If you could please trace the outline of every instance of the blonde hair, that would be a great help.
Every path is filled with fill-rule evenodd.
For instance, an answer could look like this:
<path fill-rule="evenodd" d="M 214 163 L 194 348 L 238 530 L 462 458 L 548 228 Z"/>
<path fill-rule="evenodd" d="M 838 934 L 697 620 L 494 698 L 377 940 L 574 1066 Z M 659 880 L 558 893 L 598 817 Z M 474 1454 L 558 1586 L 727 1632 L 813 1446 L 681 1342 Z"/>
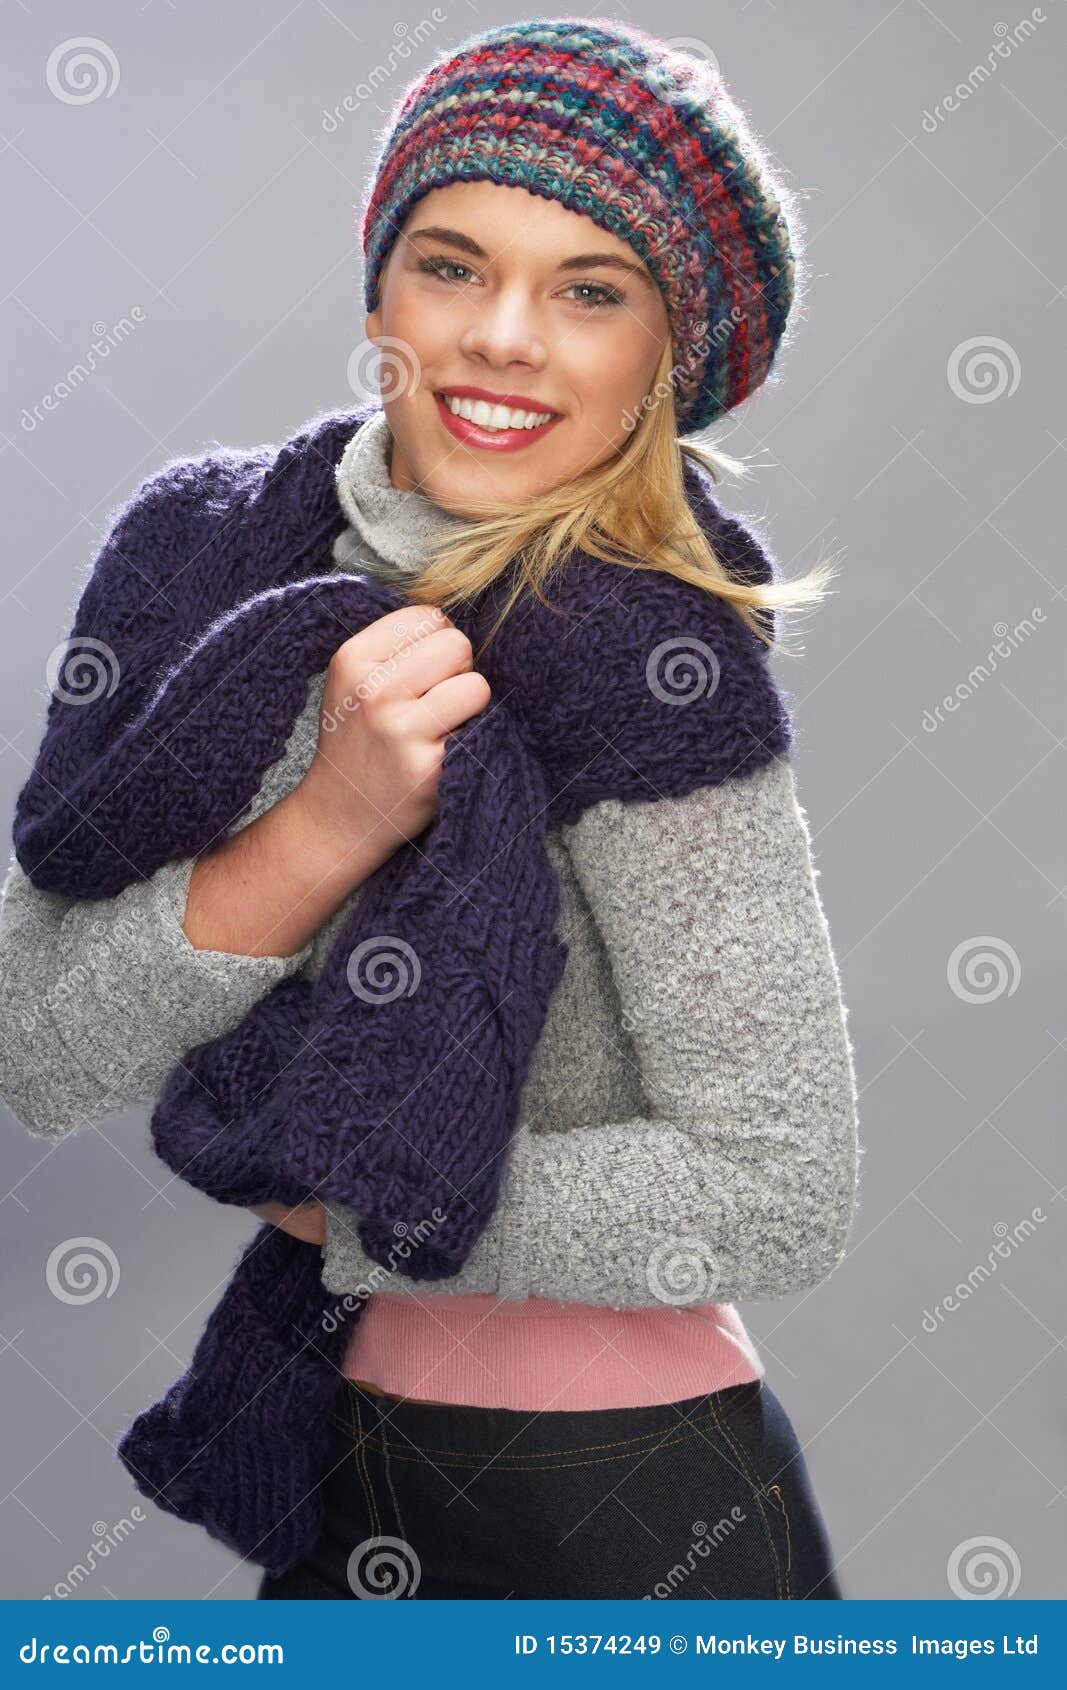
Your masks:
<path fill-rule="evenodd" d="M 486 501 L 475 521 L 431 545 L 427 560 L 406 591 L 413 602 L 448 608 L 481 592 L 515 560 L 517 580 L 492 633 L 526 589 L 547 605 L 542 589 L 574 548 L 627 569 L 659 569 L 729 601 L 754 633 L 772 647 L 776 638 L 758 613 L 821 601 L 836 570 L 825 560 L 794 581 L 750 582 L 733 577 L 716 555 L 687 500 L 682 465 L 687 457 L 704 467 L 715 482 L 729 474 L 750 475 L 749 465 L 711 446 L 679 438 L 671 377 L 673 353 L 668 336 L 648 401 L 626 444 L 614 457 L 516 507 Z"/>

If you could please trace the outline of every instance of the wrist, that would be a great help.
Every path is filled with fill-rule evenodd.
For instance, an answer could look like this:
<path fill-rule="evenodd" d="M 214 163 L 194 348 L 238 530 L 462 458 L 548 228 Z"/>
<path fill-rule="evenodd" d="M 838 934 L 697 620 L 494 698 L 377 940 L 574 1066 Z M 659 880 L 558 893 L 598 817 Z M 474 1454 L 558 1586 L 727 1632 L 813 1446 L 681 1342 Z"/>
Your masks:
<path fill-rule="evenodd" d="M 312 885 L 325 881 L 342 886 L 346 892 L 360 884 L 390 855 L 392 847 L 387 840 L 387 831 L 378 818 L 364 816 L 356 805 L 343 819 L 319 801 L 315 785 L 306 777 L 275 807 L 287 834 L 289 850 L 294 861 L 299 861 Z"/>

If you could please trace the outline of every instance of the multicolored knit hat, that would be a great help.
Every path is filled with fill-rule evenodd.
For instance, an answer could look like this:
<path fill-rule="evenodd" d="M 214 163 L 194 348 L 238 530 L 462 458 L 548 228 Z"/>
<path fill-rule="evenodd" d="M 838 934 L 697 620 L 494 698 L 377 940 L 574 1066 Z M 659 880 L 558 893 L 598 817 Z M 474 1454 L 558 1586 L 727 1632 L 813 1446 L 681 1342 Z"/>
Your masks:
<path fill-rule="evenodd" d="M 429 191 L 453 182 L 486 179 L 559 201 L 630 244 L 657 281 L 665 300 L 673 343 L 675 400 L 680 431 L 693 434 L 742 401 L 767 378 L 784 333 L 796 286 L 800 231 L 792 196 L 773 175 L 707 48 L 687 41 L 688 52 L 614 19 L 565 16 L 498 27 L 473 35 L 455 51 L 444 53 L 410 85 L 391 115 L 361 215 L 366 310 L 376 309 L 382 266 L 412 206 Z"/>

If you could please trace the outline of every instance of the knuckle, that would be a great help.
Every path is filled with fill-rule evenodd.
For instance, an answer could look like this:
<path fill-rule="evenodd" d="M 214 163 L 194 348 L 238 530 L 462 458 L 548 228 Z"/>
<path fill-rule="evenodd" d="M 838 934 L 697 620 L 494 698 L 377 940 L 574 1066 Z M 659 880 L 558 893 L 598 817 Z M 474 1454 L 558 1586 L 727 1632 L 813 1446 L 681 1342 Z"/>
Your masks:
<path fill-rule="evenodd" d="M 441 632 L 449 637 L 451 643 L 459 653 L 468 658 L 473 656 L 473 646 L 469 637 L 460 629 L 451 624 Z"/>

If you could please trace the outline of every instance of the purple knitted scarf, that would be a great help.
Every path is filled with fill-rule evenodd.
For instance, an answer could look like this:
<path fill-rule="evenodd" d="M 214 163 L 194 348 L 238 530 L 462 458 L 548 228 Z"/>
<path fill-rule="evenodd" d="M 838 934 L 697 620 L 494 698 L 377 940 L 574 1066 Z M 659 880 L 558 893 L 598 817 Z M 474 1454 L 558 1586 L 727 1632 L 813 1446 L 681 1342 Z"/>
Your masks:
<path fill-rule="evenodd" d="M 567 954 L 556 932 L 560 892 L 543 836 L 602 800 L 649 801 L 746 774 L 791 749 L 792 724 L 761 644 L 724 601 L 655 570 L 630 571 L 576 552 L 548 591 L 552 609 L 526 594 L 479 657 L 503 604 L 507 576 L 453 612 L 493 690 L 489 706 L 449 737 L 434 822 L 365 881 L 316 981 L 290 977 L 265 996 L 233 1031 L 190 1050 L 163 1086 L 150 1121 L 153 1144 L 166 1166 L 219 1202 L 241 1205 L 331 1197 L 355 1209 L 366 1255 L 417 1279 L 438 1280 L 458 1272 L 497 1204 L 526 1074 Z M 17 800 L 13 842 L 21 866 L 38 888 L 80 899 L 112 896 L 170 860 L 206 851 L 226 837 L 283 751 L 309 686 L 345 638 L 408 601 L 400 591 L 333 567 L 330 545 L 345 526 L 333 474 L 351 434 L 373 413 L 364 407 L 320 414 L 280 448 L 215 449 L 150 476 L 118 514 L 83 588 L 35 765 Z M 319 1531 L 330 1416 L 345 1351 L 366 1299 L 337 1300 L 321 1285 L 321 1250 L 265 1224 L 245 1248 L 183 1376 L 124 1433 L 118 1452 L 142 1493 L 277 1574 L 306 1554 Z M 774 579 L 774 561 L 746 527 L 716 505 L 707 476 L 686 462 L 687 497 L 722 561 L 739 577 Z M 375 957 L 405 959 L 407 989 L 370 987 Z"/>

